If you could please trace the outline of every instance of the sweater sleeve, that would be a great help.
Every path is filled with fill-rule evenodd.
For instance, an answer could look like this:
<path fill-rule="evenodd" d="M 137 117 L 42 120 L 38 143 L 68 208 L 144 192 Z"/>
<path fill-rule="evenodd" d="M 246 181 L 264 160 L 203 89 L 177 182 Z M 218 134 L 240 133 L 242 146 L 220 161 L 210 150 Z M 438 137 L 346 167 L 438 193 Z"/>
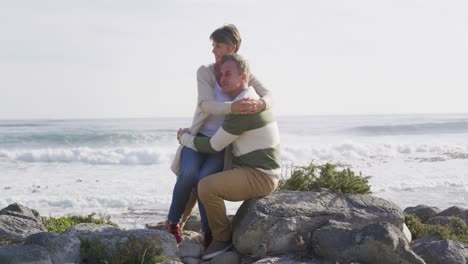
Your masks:
<path fill-rule="evenodd" d="M 227 115 L 224 120 L 223 124 L 212 137 L 203 137 L 193 136 L 187 133 L 184 133 L 181 138 L 181 144 L 192 149 L 201 153 L 208 153 L 213 154 L 218 152 L 222 150 L 237 139 L 247 129 L 248 123 L 244 121 L 250 117 L 247 116 L 231 115 Z"/>
<path fill-rule="evenodd" d="M 266 88 L 253 74 L 250 74 L 248 86 L 252 86 L 254 88 L 256 92 L 261 98 L 265 103 L 266 105 L 265 110 L 270 109 L 272 105 L 272 95 L 271 91 Z"/>
<path fill-rule="evenodd" d="M 214 97 L 214 92 L 215 80 L 211 75 L 209 66 L 203 66 L 198 69 L 197 74 L 198 101 L 198 105 L 204 112 L 215 115 L 225 115 L 230 113 L 231 109 L 231 102 L 217 102 Z"/>

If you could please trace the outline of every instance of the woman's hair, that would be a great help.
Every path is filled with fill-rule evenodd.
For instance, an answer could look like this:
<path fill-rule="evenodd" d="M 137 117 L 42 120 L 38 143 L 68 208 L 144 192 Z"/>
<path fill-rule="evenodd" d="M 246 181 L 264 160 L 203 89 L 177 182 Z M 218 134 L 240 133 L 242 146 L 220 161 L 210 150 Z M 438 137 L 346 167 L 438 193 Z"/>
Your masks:
<path fill-rule="evenodd" d="M 240 47 L 241 43 L 241 37 L 239 32 L 237 28 L 232 24 L 227 24 L 215 30 L 210 36 L 210 40 L 220 43 L 223 43 L 229 45 L 236 45 L 236 48 L 235 53 L 237 53 Z"/>

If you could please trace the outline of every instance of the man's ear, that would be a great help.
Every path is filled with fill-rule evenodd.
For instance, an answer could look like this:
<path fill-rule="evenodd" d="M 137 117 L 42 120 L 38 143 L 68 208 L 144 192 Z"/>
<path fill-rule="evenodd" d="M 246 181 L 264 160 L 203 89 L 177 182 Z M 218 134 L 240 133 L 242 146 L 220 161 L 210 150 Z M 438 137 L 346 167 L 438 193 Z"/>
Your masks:
<path fill-rule="evenodd" d="M 242 76 L 242 80 L 246 82 L 247 84 L 248 82 L 248 78 L 246 73 L 243 73 Z"/>

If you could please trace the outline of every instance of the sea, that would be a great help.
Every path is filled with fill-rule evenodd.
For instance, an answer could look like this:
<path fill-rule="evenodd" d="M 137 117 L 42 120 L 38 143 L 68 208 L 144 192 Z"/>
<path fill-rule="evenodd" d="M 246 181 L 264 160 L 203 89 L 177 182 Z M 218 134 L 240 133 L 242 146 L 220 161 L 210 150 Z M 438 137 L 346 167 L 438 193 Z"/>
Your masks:
<path fill-rule="evenodd" d="M 16 202 L 37 210 L 44 216 L 83 215 L 93 213 L 102 216 L 107 216 L 124 228 L 142 228 L 147 223 L 156 223 L 166 218 L 176 177 L 169 168 L 177 147 L 176 132 L 178 128 L 190 126 L 191 118 L 150 118 L 144 119 L 42 120 L 0 120 L 0 209 Z M 389 200 L 402 208 L 424 204 L 444 209 L 453 206 L 468 208 L 468 114 L 426 114 L 422 115 L 352 115 L 330 116 L 282 116 L 277 118 L 280 131 L 282 151 L 281 155 L 284 177 L 288 177 L 292 167 L 306 165 L 312 162 L 319 163 L 334 162 L 369 177 L 372 195 Z M 234 213 L 241 204 L 228 202 L 227 206 L 229 213 Z"/>

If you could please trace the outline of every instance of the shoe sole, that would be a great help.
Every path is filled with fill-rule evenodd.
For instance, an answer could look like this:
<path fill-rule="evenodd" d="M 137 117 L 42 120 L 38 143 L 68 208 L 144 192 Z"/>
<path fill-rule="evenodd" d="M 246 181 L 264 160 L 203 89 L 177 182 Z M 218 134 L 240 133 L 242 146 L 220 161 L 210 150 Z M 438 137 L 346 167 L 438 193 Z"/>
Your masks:
<path fill-rule="evenodd" d="M 226 248 L 222 249 L 224 250 L 214 252 L 208 255 L 206 255 L 202 256 L 202 260 L 209 260 L 217 256 L 222 254 L 223 253 L 228 251 L 229 250 L 233 247 L 233 244 L 228 245 Z"/>
<path fill-rule="evenodd" d="M 162 230 L 167 230 L 167 226 L 162 224 L 145 224 L 145 226 L 147 229 Z"/>

